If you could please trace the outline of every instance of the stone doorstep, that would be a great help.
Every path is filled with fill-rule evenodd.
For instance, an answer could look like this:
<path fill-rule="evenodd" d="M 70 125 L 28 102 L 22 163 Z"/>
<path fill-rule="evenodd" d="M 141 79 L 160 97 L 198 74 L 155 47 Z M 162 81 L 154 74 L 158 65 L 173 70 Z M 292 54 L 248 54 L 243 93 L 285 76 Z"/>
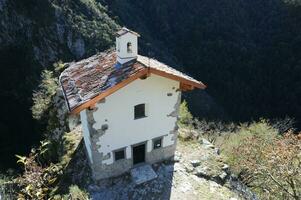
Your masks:
<path fill-rule="evenodd" d="M 133 181 L 136 185 L 140 185 L 141 184 L 152 180 L 157 178 L 158 177 L 156 173 L 151 166 L 152 165 L 146 164 L 144 165 L 143 165 L 136 167 L 132 169 L 131 169 L 130 173 Z"/>

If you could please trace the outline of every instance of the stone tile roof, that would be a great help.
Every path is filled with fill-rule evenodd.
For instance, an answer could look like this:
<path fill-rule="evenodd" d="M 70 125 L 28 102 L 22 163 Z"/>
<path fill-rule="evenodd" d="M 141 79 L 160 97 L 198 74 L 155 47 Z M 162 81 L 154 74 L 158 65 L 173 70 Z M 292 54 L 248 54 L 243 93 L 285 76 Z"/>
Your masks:
<path fill-rule="evenodd" d="M 123 27 L 123 28 L 119 30 L 116 34 L 117 36 L 121 36 L 129 32 L 139 37 L 141 36 L 137 33 L 128 29 L 125 27 Z"/>
<path fill-rule="evenodd" d="M 88 102 L 100 94 L 105 92 L 116 85 L 133 76 L 142 70 L 151 69 L 155 69 L 159 71 L 165 72 L 195 83 L 196 84 L 203 85 L 202 83 L 154 59 L 150 59 L 139 55 L 137 59 L 121 65 L 116 62 L 116 52 L 111 50 L 103 53 L 100 53 L 78 62 L 69 63 L 68 68 L 64 70 L 60 76 L 60 82 L 70 112 L 79 106 Z"/>
<path fill-rule="evenodd" d="M 145 65 L 145 66 L 149 66 L 153 69 L 157 69 L 157 70 L 165 72 L 169 74 L 172 74 L 176 76 L 181 77 L 187 80 L 189 80 L 196 83 L 200 83 L 203 84 L 201 82 L 173 68 L 165 64 L 160 62 L 157 60 L 150 58 L 144 56 L 138 55 L 137 61 Z"/>

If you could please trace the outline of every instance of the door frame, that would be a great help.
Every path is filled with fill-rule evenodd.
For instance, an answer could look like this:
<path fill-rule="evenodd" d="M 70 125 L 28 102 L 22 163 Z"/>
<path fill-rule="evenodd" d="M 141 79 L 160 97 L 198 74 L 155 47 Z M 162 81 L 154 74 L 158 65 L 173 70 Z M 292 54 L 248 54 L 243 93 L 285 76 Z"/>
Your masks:
<path fill-rule="evenodd" d="M 131 145 L 132 162 L 133 166 L 136 166 L 141 164 L 146 163 L 146 159 L 147 147 L 147 139 L 146 141 L 138 143 Z M 140 146 L 143 145 L 144 145 L 144 151 L 145 149 L 144 154 L 144 162 L 139 163 L 135 164 L 134 163 L 134 147 Z"/>

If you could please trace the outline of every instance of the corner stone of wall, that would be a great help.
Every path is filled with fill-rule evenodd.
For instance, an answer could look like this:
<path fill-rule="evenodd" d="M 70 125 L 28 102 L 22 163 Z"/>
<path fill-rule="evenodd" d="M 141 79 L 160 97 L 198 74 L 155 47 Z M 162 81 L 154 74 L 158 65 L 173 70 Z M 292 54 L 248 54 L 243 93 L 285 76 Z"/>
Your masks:
<path fill-rule="evenodd" d="M 166 116 L 170 117 L 174 117 L 178 118 L 179 113 L 179 109 L 181 102 L 181 92 L 178 92 L 178 96 L 177 101 L 174 106 L 174 110 L 169 114 Z"/>
<path fill-rule="evenodd" d="M 90 135 L 91 143 L 91 147 L 92 157 L 93 163 L 90 163 L 92 170 L 94 179 L 100 179 L 103 177 L 108 176 L 113 176 L 115 175 L 114 170 L 118 170 L 118 166 L 114 167 L 113 165 L 106 165 L 101 162 L 108 159 L 110 159 L 111 155 L 110 153 L 104 155 L 104 154 L 99 152 L 98 150 L 100 146 L 98 142 L 100 137 L 105 134 L 105 133 L 107 129 L 95 129 L 93 126 L 96 122 L 94 118 L 93 113 L 97 111 L 98 107 L 94 107 L 96 108 L 86 110 L 87 114 L 88 123 Z M 121 164 L 122 167 L 126 166 L 126 164 L 122 165 L 120 162 L 119 165 Z M 105 100 L 101 102 L 101 103 L 105 103 Z M 112 170 L 111 174 L 110 170 Z"/>
<path fill-rule="evenodd" d="M 176 104 L 174 106 L 174 111 L 167 116 L 171 117 L 176 117 L 178 120 L 179 113 L 179 109 L 181 102 L 181 92 L 178 93 L 178 98 Z M 171 139 L 173 142 L 174 140 L 174 146 L 176 146 L 177 140 L 178 126 L 177 121 L 176 119 L 175 125 L 173 130 L 171 130 L 169 134 L 172 134 L 173 135 Z"/>
<path fill-rule="evenodd" d="M 152 150 L 152 151 L 147 153 L 146 156 L 146 162 L 150 164 L 152 164 L 166 160 L 172 159 L 174 156 L 176 148 L 176 145 L 169 145 L 171 146 L 164 147 L 157 149 Z"/>
<path fill-rule="evenodd" d="M 132 163 L 133 163 L 132 159 L 125 159 L 117 161 L 116 161 L 112 164 L 108 165 L 102 164 L 96 164 L 92 165 L 92 171 L 94 180 L 107 179 L 105 178 L 115 177 L 120 175 L 128 171 L 132 168 Z"/>

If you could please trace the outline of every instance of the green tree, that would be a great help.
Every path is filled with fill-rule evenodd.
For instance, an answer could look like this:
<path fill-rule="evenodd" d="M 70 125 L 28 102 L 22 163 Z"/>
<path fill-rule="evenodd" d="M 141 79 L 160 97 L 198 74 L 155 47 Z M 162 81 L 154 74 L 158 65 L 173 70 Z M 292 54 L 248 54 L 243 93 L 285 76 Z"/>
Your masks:
<path fill-rule="evenodd" d="M 193 121 L 193 117 L 188 108 L 187 102 L 184 100 L 181 104 L 179 110 L 179 117 L 178 124 L 181 128 L 188 127 L 192 127 Z"/>

